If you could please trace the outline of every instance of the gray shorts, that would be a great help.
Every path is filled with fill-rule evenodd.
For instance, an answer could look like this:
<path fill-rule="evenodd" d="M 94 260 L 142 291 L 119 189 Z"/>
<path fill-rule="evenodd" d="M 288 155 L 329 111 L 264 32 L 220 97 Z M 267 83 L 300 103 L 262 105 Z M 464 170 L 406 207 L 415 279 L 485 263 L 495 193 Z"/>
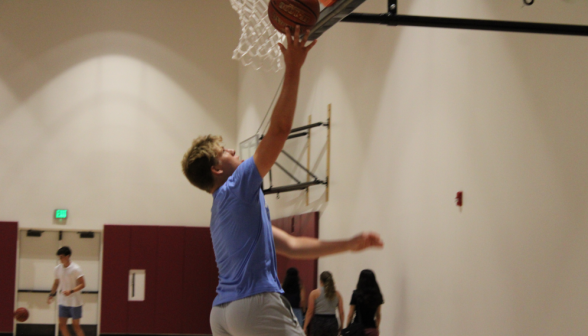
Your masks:
<path fill-rule="evenodd" d="M 304 336 L 304 333 L 288 301 L 283 296 L 278 293 L 264 293 L 212 307 L 210 317 L 210 322 L 212 331 L 214 336 Z"/>
<path fill-rule="evenodd" d="M 60 305 L 58 306 L 59 316 L 61 318 L 71 318 L 75 320 L 77 319 L 81 319 L 82 315 L 82 306 L 74 307 Z"/>

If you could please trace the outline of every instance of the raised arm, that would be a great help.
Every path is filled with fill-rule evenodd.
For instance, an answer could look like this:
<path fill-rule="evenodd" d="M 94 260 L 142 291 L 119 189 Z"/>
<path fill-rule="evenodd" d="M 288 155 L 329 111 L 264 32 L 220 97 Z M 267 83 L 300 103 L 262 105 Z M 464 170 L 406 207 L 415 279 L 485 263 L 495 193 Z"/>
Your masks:
<path fill-rule="evenodd" d="M 383 243 L 378 234 L 374 233 L 362 233 L 350 239 L 333 241 L 325 241 L 314 238 L 306 237 L 295 237 L 276 227 L 272 227 L 276 250 L 277 253 L 293 259 L 315 259 L 324 256 L 349 251 L 360 251 L 370 247 L 382 247 Z"/>
<path fill-rule="evenodd" d="M 285 69 L 284 81 L 280 95 L 272 113 L 268 130 L 254 154 L 254 161 L 261 176 L 264 177 L 276 161 L 289 135 L 291 129 L 296 106 L 300 76 L 300 71 L 308 52 L 315 45 L 316 40 L 307 46 L 305 46 L 310 33 L 308 30 L 301 41 L 299 38 L 300 34 L 300 27 L 297 25 L 293 37 L 287 28 L 286 32 L 288 48 L 286 48 L 281 44 L 279 44 L 281 50 L 284 57 Z"/>

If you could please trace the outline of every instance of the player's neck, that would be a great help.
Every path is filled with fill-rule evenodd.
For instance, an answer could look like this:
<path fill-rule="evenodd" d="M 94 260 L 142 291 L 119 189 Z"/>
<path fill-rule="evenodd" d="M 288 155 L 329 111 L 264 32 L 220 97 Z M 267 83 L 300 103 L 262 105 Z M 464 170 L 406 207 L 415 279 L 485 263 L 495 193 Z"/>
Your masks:
<path fill-rule="evenodd" d="M 230 176 L 225 176 L 227 177 L 221 176 L 216 179 L 215 180 L 214 185 L 210 192 L 212 194 L 222 186 L 227 181 Z"/>
<path fill-rule="evenodd" d="M 71 265 L 71 261 L 67 261 L 63 263 L 64 268 L 66 268 L 70 266 Z"/>

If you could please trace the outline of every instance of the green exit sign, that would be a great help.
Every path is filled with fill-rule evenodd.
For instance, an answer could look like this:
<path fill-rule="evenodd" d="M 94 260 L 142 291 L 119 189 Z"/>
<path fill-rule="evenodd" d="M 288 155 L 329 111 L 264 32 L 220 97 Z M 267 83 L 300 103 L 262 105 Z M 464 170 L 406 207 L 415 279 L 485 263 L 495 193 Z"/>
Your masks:
<path fill-rule="evenodd" d="M 55 219 L 59 219 L 62 220 L 67 218 L 67 214 L 68 210 L 66 209 L 56 209 L 55 212 Z"/>

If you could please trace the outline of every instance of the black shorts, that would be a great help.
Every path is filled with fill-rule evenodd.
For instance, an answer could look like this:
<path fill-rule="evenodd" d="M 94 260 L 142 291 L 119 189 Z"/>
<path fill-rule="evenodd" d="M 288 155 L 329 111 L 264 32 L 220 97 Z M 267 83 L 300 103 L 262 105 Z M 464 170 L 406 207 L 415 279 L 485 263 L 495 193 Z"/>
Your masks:
<path fill-rule="evenodd" d="M 335 315 L 314 315 L 308 326 L 309 336 L 337 336 L 339 331 L 338 321 Z"/>

